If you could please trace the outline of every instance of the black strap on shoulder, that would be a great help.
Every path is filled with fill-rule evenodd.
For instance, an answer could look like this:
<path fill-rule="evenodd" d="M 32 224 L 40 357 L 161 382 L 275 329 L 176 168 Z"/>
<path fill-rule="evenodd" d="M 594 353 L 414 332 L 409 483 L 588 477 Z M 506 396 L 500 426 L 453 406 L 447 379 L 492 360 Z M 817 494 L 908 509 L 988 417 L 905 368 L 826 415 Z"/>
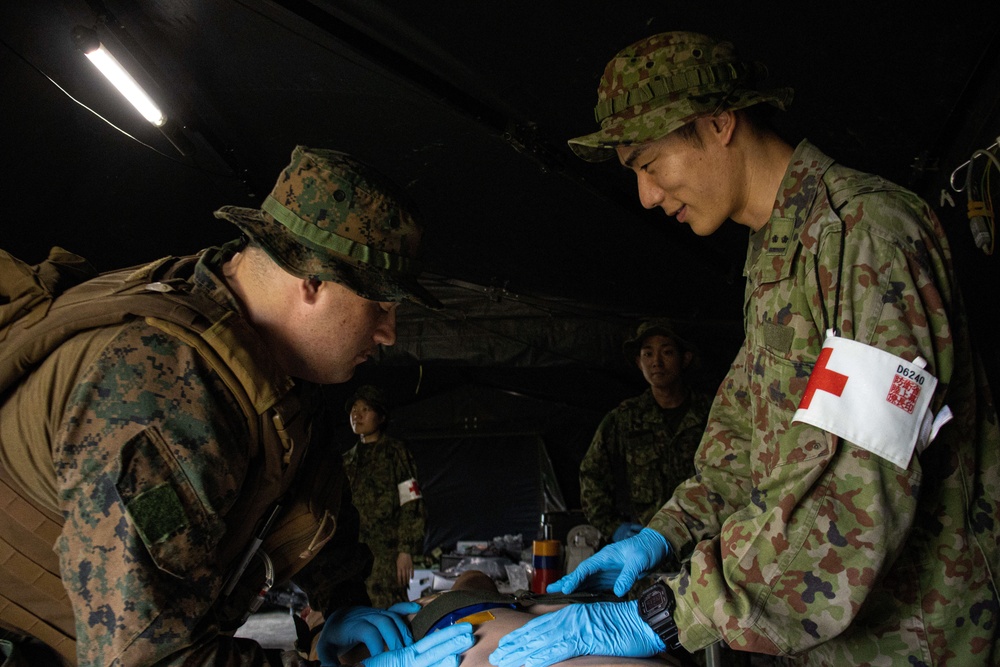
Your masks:
<path fill-rule="evenodd" d="M 820 272 L 818 252 L 813 255 L 815 272 L 824 324 L 824 333 L 831 329 L 832 320 L 834 335 L 839 335 L 840 331 L 838 326 L 840 322 L 840 302 L 841 298 L 846 238 L 846 223 L 841 219 L 840 224 L 838 270 L 836 278 L 832 316 L 827 311 L 825 298 L 823 293 Z"/>
<path fill-rule="evenodd" d="M 57 347 L 77 333 L 93 328 L 123 324 L 135 318 L 152 317 L 173 323 L 182 328 L 199 334 L 226 316 L 226 307 L 209 298 L 192 293 L 187 281 L 197 261 L 197 256 L 183 258 L 167 257 L 146 265 L 105 273 L 46 298 L 28 313 L 9 324 L 4 345 L 0 352 L 0 394 L 15 384 Z"/>

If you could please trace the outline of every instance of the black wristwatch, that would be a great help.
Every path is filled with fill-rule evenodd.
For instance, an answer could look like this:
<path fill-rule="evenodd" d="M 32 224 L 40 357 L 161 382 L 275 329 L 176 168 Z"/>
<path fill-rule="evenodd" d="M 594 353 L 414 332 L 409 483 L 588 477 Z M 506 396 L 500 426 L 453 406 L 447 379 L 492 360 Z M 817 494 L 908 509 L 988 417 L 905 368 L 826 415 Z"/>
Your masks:
<path fill-rule="evenodd" d="M 678 637 L 678 630 L 673 615 L 675 602 L 672 590 L 660 581 L 642 592 L 638 600 L 638 610 L 641 619 L 648 624 L 661 639 L 669 650 L 678 650 L 681 646 Z"/>

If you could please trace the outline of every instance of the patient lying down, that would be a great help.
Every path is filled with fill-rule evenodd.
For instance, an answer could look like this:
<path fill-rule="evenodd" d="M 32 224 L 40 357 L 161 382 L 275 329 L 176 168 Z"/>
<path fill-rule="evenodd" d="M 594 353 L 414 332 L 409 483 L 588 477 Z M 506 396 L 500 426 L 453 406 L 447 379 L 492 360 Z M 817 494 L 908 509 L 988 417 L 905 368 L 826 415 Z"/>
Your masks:
<path fill-rule="evenodd" d="M 442 616 L 440 609 L 452 609 L 447 597 L 465 591 L 475 600 L 474 592 L 481 591 L 486 599 L 505 600 L 506 596 L 500 595 L 492 579 L 480 571 L 468 571 L 460 575 L 452 589 L 420 598 L 416 601 L 424 608 L 416 614 L 408 616 L 416 640 L 435 630 L 459 621 L 472 623 L 474 627 L 475 644 L 461 656 L 460 667 L 492 667 L 487 657 L 496 649 L 501 638 L 539 615 L 558 610 L 571 603 L 548 604 L 539 602 L 526 607 L 516 604 L 512 595 L 508 604 L 478 604 L 465 606 L 460 603 L 457 609 Z M 678 666 L 683 664 L 666 653 L 652 658 L 632 658 L 597 656 L 580 656 L 556 664 L 574 667 L 660 666 Z M 354 664 L 369 656 L 367 648 L 362 644 L 340 657 L 343 664 Z M 427 618 L 425 612 L 433 612 L 431 617 Z"/>

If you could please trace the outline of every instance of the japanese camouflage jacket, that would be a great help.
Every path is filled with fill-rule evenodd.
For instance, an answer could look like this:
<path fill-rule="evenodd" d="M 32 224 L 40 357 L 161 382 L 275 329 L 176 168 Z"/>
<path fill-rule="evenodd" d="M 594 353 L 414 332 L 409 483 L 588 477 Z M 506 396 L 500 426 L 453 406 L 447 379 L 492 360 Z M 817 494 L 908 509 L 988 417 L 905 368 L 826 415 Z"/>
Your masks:
<path fill-rule="evenodd" d="M 354 503 L 361 517 L 360 538 L 372 550 L 375 560 L 367 584 L 369 596 L 375 606 L 386 607 L 408 599 L 406 586 L 397 585 L 397 555 L 404 552 L 416 557 L 423 553 L 425 521 L 424 507 L 417 482 L 417 471 L 409 451 L 402 441 L 382 434 L 375 442 L 359 443 L 344 454 L 344 466 L 351 484 Z M 401 498 L 399 484 L 405 484 L 406 498 Z"/>
<path fill-rule="evenodd" d="M 699 476 L 683 484 L 650 523 L 688 562 L 667 583 L 675 591 L 680 639 L 690 651 L 722 638 L 733 647 L 762 653 L 797 655 L 804 665 L 996 665 L 1000 660 L 997 582 L 1000 528 L 1000 437 L 988 387 L 973 354 L 945 235 L 932 211 L 916 196 L 878 178 L 841 167 L 805 141 L 794 152 L 769 223 L 752 235 L 746 264 L 745 341 L 718 392 L 697 457 Z M 839 327 L 841 334 L 910 360 L 921 355 L 940 382 L 932 410 L 949 405 L 955 416 L 926 449 L 902 469 L 859 447 L 807 425 L 791 422 L 829 326 Z M 840 311 L 834 311 L 839 286 Z"/>
<path fill-rule="evenodd" d="M 249 603 L 239 595 L 260 590 L 260 580 L 250 581 L 226 600 L 221 591 L 278 497 L 289 510 L 280 515 L 296 522 L 315 511 L 323 514 L 322 535 L 311 532 L 316 523 L 308 519 L 308 534 L 280 533 L 290 541 L 276 544 L 273 531 L 263 546 L 273 556 L 285 552 L 295 569 L 309 563 L 296 578 L 309 593 L 311 605 L 320 610 L 368 602 L 363 583 L 372 555 L 357 539 L 358 521 L 338 455 L 309 445 L 321 432 L 319 387 L 274 374 L 259 386 L 279 393 L 254 399 L 273 406 L 258 417 L 278 423 L 280 438 L 257 440 L 251 432 L 253 421 L 222 378 L 191 343 L 187 332 L 163 322 L 137 318 L 126 324 L 83 332 L 57 349 L 0 404 L 3 433 L 0 443 L 7 470 L 38 505 L 61 512 L 64 524 L 54 547 L 75 620 L 79 665 L 280 665 L 305 664 L 292 652 L 263 649 L 253 641 L 229 636 Z M 205 251 L 189 279 L 190 289 L 218 302 L 239 318 L 239 305 L 215 273 L 233 252 L 232 247 Z M 235 358 L 250 354 L 261 364 L 261 349 L 229 349 Z M 261 558 L 253 558 L 245 576 L 249 580 L 263 571 Z"/>
<path fill-rule="evenodd" d="M 650 388 L 638 396 L 627 399 L 607 414 L 596 431 L 579 471 L 581 504 L 588 521 L 600 531 L 605 539 L 610 540 L 617 526 L 624 521 L 646 524 L 671 495 L 678 484 L 695 474 L 694 455 L 703 434 L 711 398 L 699 392 L 691 392 L 688 409 L 672 434 L 664 422 L 663 411 L 656 402 Z M 627 513 L 621 508 L 619 494 L 623 494 L 630 506 Z M 627 489 L 616 488 L 619 479 L 626 480 Z M 625 469 L 619 474 L 614 474 L 617 464 Z"/>

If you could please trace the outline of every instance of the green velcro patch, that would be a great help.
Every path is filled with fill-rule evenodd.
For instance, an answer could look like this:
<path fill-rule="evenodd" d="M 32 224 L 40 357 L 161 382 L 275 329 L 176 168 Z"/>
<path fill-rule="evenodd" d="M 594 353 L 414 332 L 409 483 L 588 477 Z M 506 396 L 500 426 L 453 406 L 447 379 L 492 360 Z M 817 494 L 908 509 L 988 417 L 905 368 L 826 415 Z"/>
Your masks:
<path fill-rule="evenodd" d="M 146 544 L 154 544 L 163 541 L 188 525 L 188 521 L 179 497 L 171 485 L 163 483 L 137 495 L 126 507 L 141 537 Z"/>
<path fill-rule="evenodd" d="M 780 325 L 770 322 L 764 322 L 763 327 L 764 341 L 766 346 L 772 350 L 783 355 L 787 355 L 790 351 L 794 337 L 794 329 L 788 326 Z"/>

